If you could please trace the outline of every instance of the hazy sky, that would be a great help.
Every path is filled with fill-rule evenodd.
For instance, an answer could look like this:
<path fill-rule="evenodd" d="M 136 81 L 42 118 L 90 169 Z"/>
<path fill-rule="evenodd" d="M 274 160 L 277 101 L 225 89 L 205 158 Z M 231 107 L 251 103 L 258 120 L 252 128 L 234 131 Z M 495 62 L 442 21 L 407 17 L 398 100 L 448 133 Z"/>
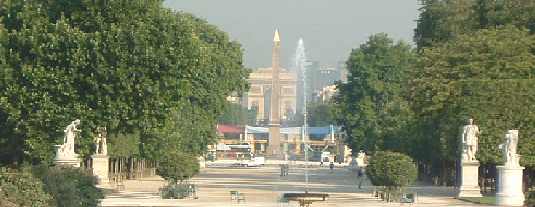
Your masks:
<path fill-rule="evenodd" d="M 322 65 L 334 65 L 339 61 L 346 61 L 351 49 L 357 47 L 366 41 L 368 36 L 375 33 L 384 32 L 394 38 L 412 42 L 413 29 L 415 28 L 419 5 L 417 0 L 166 0 L 165 5 L 174 9 L 190 12 L 229 33 L 232 40 L 236 40 L 241 43 L 245 54 L 244 59 L 246 67 L 269 67 L 271 63 L 271 47 L 275 28 L 279 29 L 281 35 L 282 53 L 282 67 L 291 67 L 295 50 L 299 36 L 304 39 L 308 59 L 320 61 Z"/>

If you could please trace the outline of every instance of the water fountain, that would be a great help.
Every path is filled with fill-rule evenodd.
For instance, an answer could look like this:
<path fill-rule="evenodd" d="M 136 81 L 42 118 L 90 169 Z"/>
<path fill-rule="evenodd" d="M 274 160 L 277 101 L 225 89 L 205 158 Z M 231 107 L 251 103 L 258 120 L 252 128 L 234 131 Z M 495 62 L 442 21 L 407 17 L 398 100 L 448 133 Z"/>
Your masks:
<path fill-rule="evenodd" d="M 302 100 L 303 106 L 302 111 L 304 118 L 302 129 L 302 135 L 301 140 L 303 144 L 304 153 L 305 159 L 305 171 L 304 169 L 305 184 L 304 193 L 284 193 L 282 197 L 289 201 L 298 201 L 301 206 L 310 206 L 313 202 L 318 201 L 325 201 L 326 197 L 329 195 L 325 193 L 310 193 L 309 190 L 308 160 L 308 152 L 310 147 L 308 144 L 308 134 L 307 111 L 306 81 L 306 55 L 305 51 L 304 42 L 302 38 L 300 38 L 296 49 L 295 58 L 295 67 L 296 73 L 300 74 L 302 79 Z"/>

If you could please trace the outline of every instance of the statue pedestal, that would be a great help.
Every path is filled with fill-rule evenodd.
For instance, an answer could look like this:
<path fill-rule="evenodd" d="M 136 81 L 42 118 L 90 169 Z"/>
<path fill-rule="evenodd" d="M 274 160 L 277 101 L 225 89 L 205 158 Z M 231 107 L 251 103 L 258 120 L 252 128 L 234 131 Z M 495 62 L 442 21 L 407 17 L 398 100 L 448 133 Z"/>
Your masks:
<path fill-rule="evenodd" d="M 61 146 L 63 145 L 55 145 L 56 149 L 56 156 L 54 160 L 54 163 L 59 166 L 67 166 L 79 168 L 81 160 L 79 159 L 77 154 L 68 154 L 62 151 Z"/>
<path fill-rule="evenodd" d="M 497 166 L 498 174 L 497 187 L 497 191 L 496 195 L 497 199 L 497 204 L 500 206 L 523 206 L 525 197 L 522 190 L 523 174 L 524 167 Z"/>
<path fill-rule="evenodd" d="M 109 157 L 106 155 L 93 155 L 92 158 L 92 167 L 93 175 L 97 177 L 98 183 L 99 184 L 105 184 L 109 183 L 109 175 L 108 177 L 109 169 Z"/>
<path fill-rule="evenodd" d="M 480 188 L 478 183 L 479 163 L 478 161 L 463 161 L 461 165 L 461 182 L 458 191 L 456 198 L 470 197 L 482 197 L 482 195 L 480 191 Z"/>

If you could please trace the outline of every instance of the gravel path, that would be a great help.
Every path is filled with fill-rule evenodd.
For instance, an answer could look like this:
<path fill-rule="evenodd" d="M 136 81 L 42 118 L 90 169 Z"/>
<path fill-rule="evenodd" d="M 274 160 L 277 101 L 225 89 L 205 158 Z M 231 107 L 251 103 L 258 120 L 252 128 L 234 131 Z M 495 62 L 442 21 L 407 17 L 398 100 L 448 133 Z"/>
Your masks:
<path fill-rule="evenodd" d="M 279 168 L 266 166 L 257 168 L 206 168 L 191 182 L 198 186 L 198 199 L 163 200 L 158 197 L 158 189 L 166 183 L 158 177 L 129 181 L 125 182 L 125 190 L 113 193 L 103 200 L 102 206 L 176 206 L 185 207 L 210 206 L 214 207 L 233 206 L 263 206 L 267 207 L 280 206 L 298 206 L 296 202 L 285 203 L 279 202 L 282 192 L 303 192 L 305 187 L 304 168 L 291 168 L 288 176 L 279 177 Z M 329 193 L 327 201 L 313 203 L 312 207 L 335 206 L 417 206 L 482 206 L 454 199 L 454 189 L 450 187 L 426 187 L 418 186 L 408 187 L 409 191 L 419 193 L 418 203 L 414 204 L 386 203 L 373 197 L 371 193 L 375 188 L 367 181 L 363 182 L 362 190 L 357 188 L 354 173 L 345 168 L 336 168 L 332 174 L 328 168 L 309 167 L 309 192 Z M 239 191 L 245 195 L 245 202 L 230 201 L 230 191 Z"/>

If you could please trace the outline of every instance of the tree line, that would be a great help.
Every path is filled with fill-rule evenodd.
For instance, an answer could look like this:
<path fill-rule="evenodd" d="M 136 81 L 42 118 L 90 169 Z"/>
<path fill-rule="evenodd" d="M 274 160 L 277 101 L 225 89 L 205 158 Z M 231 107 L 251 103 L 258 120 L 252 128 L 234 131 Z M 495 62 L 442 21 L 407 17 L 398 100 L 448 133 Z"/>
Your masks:
<path fill-rule="evenodd" d="M 334 110 L 337 122 L 344 127 L 348 137 L 346 141 L 354 151 L 363 149 L 371 153 L 387 150 L 405 153 L 413 157 L 418 164 L 420 175 L 433 180 L 437 184 L 454 185 L 460 150 L 460 130 L 468 118 L 473 118 L 481 130 L 477 158 L 481 163 L 484 172 L 503 162 L 498 145 L 503 143 L 506 129 L 520 129 L 519 152 L 522 156 L 521 164 L 528 168 L 527 173 L 533 175 L 535 168 L 535 117 L 533 104 L 535 100 L 535 12 L 535 0 L 488 1 L 482 0 L 422 0 L 414 36 L 415 47 L 400 41 L 396 42 L 385 34 L 372 35 L 367 42 L 352 51 L 347 62 L 349 73 L 348 82 L 338 84 L 339 93 L 335 98 Z"/>
<path fill-rule="evenodd" d="M 122 157 L 135 156 L 159 161 L 176 152 L 200 156 L 209 144 L 215 141 L 215 127 L 217 118 L 224 108 L 227 95 L 234 93 L 242 93 L 247 87 L 248 70 L 242 65 L 242 50 L 240 44 L 230 40 L 227 34 L 209 23 L 190 14 L 165 8 L 160 0 L 111 0 L 34 1 L 4 0 L 0 5 L 0 164 L 5 165 L 24 163 L 50 163 L 54 155 L 53 145 L 62 142 L 63 130 L 73 119 L 82 119 L 80 139 L 76 140 L 79 153 L 86 158 L 93 152 L 93 137 L 97 127 L 104 126 L 108 129 L 111 157 Z"/>

